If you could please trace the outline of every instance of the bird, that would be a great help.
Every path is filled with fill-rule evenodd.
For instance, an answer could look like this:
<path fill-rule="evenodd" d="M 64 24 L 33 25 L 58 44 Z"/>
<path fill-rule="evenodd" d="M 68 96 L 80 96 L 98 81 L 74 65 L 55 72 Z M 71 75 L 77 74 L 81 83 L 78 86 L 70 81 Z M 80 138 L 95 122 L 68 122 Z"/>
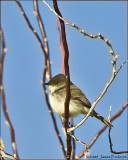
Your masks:
<path fill-rule="evenodd" d="M 49 101 L 52 108 L 54 112 L 58 114 L 60 117 L 64 117 L 64 112 L 65 104 L 64 106 L 66 95 L 66 79 L 65 75 L 61 74 L 59 74 L 55 76 L 47 83 L 44 84 L 47 85 L 48 85 L 49 93 Z M 91 103 L 90 102 L 82 91 L 75 85 L 70 81 L 70 93 L 71 95 L 69 105 L 69 117 L 74 117 L 78 115 L 78 114 L 82 114 L 87 115 L 91 107 Z M 94 110 L 90 113 L 91 118 L 92 117 L 94 117 L 101 121 L 106 125 L 109 127 L 110 127 L 114 126 L 103 117 Z"/>

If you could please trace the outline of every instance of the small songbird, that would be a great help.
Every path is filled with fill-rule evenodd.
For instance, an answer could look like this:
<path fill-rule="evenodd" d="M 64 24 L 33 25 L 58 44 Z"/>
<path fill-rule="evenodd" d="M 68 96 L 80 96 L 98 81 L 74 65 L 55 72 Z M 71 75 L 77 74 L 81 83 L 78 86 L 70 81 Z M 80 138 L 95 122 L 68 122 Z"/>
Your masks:
<path fill-rule="evenodd" d="M 59 74 L 54 77 L 47 83 L 44 84 L 47 85 L 48 85 L 49 91 L 49 99 L 51 106 L 54 111 L 55 112 L 60 116 L 64 116 L 64 106 L 66 95 L 66 78 L 63 74 Z M 90 108 L 91 108 L 91 104 L 82 91 L 75 85 L 71 82 L 70 83 L 70 90 L 71 96 L 69 106 L 69 117 L 73 117 L 79 114 L 83 114 L 86 115 L 88 113 Z M 90 115 L 90 116 L 95 117 L 101 121 L 109 127 L 112 127 L 112 124 L 110 123 L 103 117 L 99 114 L 97 113 L 93 110 Z"/>

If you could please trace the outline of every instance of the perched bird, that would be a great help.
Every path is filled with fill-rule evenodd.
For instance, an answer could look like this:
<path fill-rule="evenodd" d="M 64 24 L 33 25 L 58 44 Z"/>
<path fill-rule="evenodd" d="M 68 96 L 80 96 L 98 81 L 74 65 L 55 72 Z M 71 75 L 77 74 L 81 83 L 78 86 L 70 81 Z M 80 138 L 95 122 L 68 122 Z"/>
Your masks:
<path fill-rule="evenodd" d="M 54 77 L 47 83 L 44 84 L 47 85 L 48 85 L 49 91 L 49 99 L 51 106 L 54 111 L 55 112 L 60 116 L 64 116 L 64 106 L 66 95 L 66 78 L 63 74 L 59 74 Z M 70 83 L 70 90 L 71 96 L 69 106 L 69 117 L 73 117 L 79 114 L 83 114 L 86 115 L 91 107 L 91 103 L 89 101 L 86 97 L 84 93 L 75 85 L 71 82 Z M 109 127 L 112 127 L 112 124 L 110 123 L 103 117 L 99 114 L 97 113 L 93 110 L 90 115 L 90 116 L 95 117 L 101 121 Z"/>

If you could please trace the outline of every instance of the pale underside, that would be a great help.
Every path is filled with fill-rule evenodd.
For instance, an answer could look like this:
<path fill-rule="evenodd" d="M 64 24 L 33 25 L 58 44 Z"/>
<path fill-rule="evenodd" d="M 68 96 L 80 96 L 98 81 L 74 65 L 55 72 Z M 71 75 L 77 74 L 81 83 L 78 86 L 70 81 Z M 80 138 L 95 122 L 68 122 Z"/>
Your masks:
<path fill-rule="evenodd" d="M 81 90 L 77 87 L 73 85 L 70 85 L 71 95 L 71 97 L 69 107 L 69 116 L 72 117 L 77 116 L 79 114 L 84 114 L 86 115 L 88 113 L 91 106 L 91 104 Z M 56 91 L 55 88 L 49 88 L 49 90 L 51 94 L 49 94 L 49 98 L 51 106 L 54 111 L 55 112 L 60 116 L 64 115 L 64 106 L 66 94 L 66 90 L 65 87 L 62 87 L 62 88 Z"/>

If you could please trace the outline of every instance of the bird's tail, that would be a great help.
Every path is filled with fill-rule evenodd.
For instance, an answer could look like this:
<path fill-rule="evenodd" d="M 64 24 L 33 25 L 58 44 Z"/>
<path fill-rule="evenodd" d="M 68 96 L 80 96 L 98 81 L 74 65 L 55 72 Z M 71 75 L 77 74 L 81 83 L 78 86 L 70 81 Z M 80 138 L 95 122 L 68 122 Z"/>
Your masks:
<path fill-rule="evenodd" d="M 93 116 L 100 120 L 101 121 L 109 127 L 113 127 L 114 126 L 103 117 L 99 114 L 94 111 L 93 114 Z"/>

